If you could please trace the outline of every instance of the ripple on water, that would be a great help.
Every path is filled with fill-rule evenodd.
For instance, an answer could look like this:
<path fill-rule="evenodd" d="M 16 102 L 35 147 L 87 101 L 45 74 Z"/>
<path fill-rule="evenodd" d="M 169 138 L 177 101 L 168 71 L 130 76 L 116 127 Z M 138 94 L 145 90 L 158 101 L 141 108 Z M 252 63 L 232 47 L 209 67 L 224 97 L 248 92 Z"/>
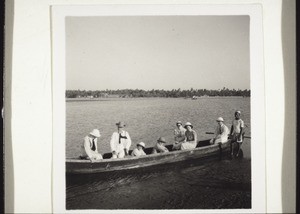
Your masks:
<path fill-rule="evenodd" d="M 150 171 L 148 172 L 144 170 L 126 174 L 117 173 L 103 177 L 89 176 L 89 180 L 87 184 L 75 184 L 67 189 L 67 202 L 69 208 L 75 206 L 79 209 L 145 209 L 184 209 L 239 208 L 249 208 L 251 205 L 251 173 L 248 168 L 250 164 L 250 160 L 244 159 L 241 160 L 236 159 L 232 160 L 212 161 L 201 165 L 173 167 L 167 166 L 154 172 Z M 87 199 L 90 203 L 84 203 Z M 118 203 L 112 203 L 112 201 L 118 201 Z"/>
<path fill-rule="evenodd" d="M 221 160 L 213 160 L 203 163 L 192 162 L 188 163 L 181 163 L 170 165 L 105 174 L 67 176 L 66 193 L 67 209 L 200 209 L 233 208 L 251 208 L 251 152 L 250 139 L 242 145 L 244 158 L 230 160 L 225 158 Z M 122 99 L 114 101 L 100 102 L 77 102 L 67 103 L 66 157 L 73 157 L 78 156 L 83 137 L 94 128 L 99 128 L 102 134 L 98 144 L 101 153 L 109 151 L 109 143 L 110 137 L 115 128 L 115 123 L 121 119 L 128 124 L 127 129 L 133 141 L 132 147 L 139 141 L 144 141 L 148 147 L 152 146 L 159 136 L 163 136 L 172 143 L 175 121 L 179 120 L 192 122 L 200 140 L 212 137 L 204 133 L 208 131 L 214 131 L 215 119 L 219 116 L 223 116 L 226 125 L 230 127 L 230 123 L 233 118 L 233 112 L 237 109 L 241 109 L 244 122 L 247 126 L 246 135 L 251 136 L 250 115 L 250 98 L 210 98 L 196 100 L 178 99 Z"/>

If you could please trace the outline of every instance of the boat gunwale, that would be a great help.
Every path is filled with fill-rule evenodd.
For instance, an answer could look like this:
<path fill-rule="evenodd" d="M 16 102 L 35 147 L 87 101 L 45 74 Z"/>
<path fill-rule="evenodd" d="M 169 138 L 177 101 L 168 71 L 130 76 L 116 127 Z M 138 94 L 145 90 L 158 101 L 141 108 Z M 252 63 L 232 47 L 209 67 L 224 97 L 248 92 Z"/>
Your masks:
<path fill-rule="evenodd" d="M 198 147 L 194 148 L 196 149 L 177 150 L 164 153 L 149 154 L 142 156 L 135 157 L 133 156 L 123 158 L 119 158 L 113 159 L 112 158 L 106 159 L 96 160 L 92 162 L 90 160 L 86 159 L 74 159 L 72 158 L 66 159 L 66 163 L 98 163 L 117 162 L 124 162 L 128 160 L 135 160 L 148 159 L 152 157 L 157 157 L 162 155 L 165 156 L 172 156 L 175 154 L 188 153 L 192 151 L 197 151 L 206 150 L 204 149 L 219 147 L 219 144 L 212 144 L 214 145 L 210 145 Z M 223 143 L 222 144 L 222 145 L 226 145 L 231 143 L 231 142 L 230 138 L 227 142 Z M 149 147 L 145 149 L 153 148 L 154 147 Z"/>

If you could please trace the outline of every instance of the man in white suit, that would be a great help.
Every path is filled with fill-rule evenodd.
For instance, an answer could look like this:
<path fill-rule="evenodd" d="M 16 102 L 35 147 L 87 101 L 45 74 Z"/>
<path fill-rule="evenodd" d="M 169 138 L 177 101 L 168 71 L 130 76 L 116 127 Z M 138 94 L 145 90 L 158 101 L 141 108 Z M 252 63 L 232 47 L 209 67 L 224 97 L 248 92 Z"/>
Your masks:
<path fill-rule="evenodd" d="M 124 158 L 125 156 L 129 154 L 129 149 L 131 145 L 131 139 L 127 131 L 124 130 L 125 125 L 126 126 L 124 122 L 120 122 L 116 123 L 118 129 L 119 130 L 113 133 L 111 138 L 110 143 L 112 154 L 112 158 Z"/>
<path fill-rule="evenodd" d="M 82 157 L 89 159 L 93 162 L 96 160 L 98 160 L 103 159 L 102 155 L 98 153 L 97 138 L 101 137 L 100 132 L 98 129 L 93 129 L 89 134 L 89 135 L 84 138 Z"/>

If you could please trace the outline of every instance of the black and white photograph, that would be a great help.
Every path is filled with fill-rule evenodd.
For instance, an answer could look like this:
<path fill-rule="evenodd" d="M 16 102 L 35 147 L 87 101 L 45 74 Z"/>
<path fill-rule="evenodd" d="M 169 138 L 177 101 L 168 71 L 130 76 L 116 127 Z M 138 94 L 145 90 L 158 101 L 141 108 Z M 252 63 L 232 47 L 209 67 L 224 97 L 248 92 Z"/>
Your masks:
<path fill-rule="evenodd" d="M 6 0 L 4 11 L 4 105 L 2 109 L 3 126 L 4 213 L 108 214 L 121 213 L 208 213 L 212 214 L 235 213 L 295 213 L 299 210 L 297 205 L 296 160 L 297 127 L 296 106 L 296 0 L 119 0 L 25 0 Z"/>
<path fill-rule="evenodd" d="M 174 209 L 251 208 L 251 144 L 250 97 L 249 16 L 214 16 L 138 17 L 66 17 L 66 24 L 66 133 L 67 209 L 112 209 Z"/>
<path fill-rule="evenodd" d="M 67 15 L 64 19 L 65 95 L 65 210 L 134 210 L 138 209 L 149 210 L 157 209 L 178 210 L 200 209 L 206 210 L 229 209 L 252 210 L 252 177 L 251 112 L 252 92 L 251 83 L 250 24 L 251 20 L 249 15 L 141 15 L 79 16 Z"/>

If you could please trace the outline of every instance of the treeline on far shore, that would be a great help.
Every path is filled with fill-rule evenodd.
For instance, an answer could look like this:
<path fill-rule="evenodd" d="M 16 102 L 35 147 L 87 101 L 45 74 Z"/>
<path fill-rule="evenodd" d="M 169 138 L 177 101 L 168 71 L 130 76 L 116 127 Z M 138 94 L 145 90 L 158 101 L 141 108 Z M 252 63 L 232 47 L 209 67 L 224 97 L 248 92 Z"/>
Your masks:
<path fill-rule="evenodd" d="M 153 90 L 132 89 L 102 90 L 66 90 L 66 98 L 81 98 L 85 97 L 94 98 L 98 98 L 121 97 L 168 97 L 177 98 L 181 97 L 186 98 L 193 98 L 209 96 L 209 97 L 220 96 L 222 97 L 227 96 L 235 96 L 250 97 L 250 90 L 231 89 L 225 88 L 217 90 L 197 89 L 192 88 L 188 90 L 175 89 L 169 90 L 159 90 L 151 89 Z"/>

